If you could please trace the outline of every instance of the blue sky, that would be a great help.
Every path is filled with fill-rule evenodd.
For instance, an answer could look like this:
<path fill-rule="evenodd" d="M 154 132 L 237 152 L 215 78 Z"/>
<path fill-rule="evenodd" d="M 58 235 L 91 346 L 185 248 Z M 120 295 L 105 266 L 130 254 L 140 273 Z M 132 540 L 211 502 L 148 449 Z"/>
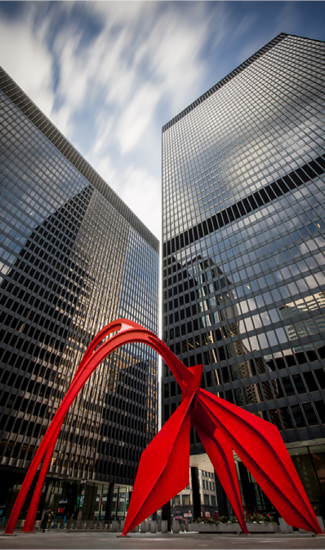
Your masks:
<path fill-rule="evenodd" d="M 325 2 L 319 2 L 117 2 L 0 2 L 0 64 L 6 70 L 151 230 L 160 238 L 161 160 L 161 127 L 179 112 L 279 33 L 284 32 L 325 41 Z"/>

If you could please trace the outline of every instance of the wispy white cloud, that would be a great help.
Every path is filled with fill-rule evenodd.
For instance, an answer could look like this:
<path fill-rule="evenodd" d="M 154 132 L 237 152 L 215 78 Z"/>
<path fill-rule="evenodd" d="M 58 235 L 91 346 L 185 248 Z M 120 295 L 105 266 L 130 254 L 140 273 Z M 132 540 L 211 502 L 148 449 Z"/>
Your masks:
<path fill-rule="evenodd" d="M 133 149 L 139 147 L 141 138 L 146 129 L 153 119 L 155 110 L 160 99 L 162 92 L 159 86 L 155 86 L 149 83 L 142 83 L 137 89 L 119 118 L 116 132 L 120 148 L 120 153 L 124 154 L 129 152 Z"/>
<path fill-rule="evenodd" d="M 51 54 L 44 41 L 44 25 L 33 32 L 33 13 L 31 12 L 22 20 L 17 20 L 10 23 L 4 19 L 0 19 L 0 50 L 1 54 L 0 63 L 3 68 L 12 76 L 22 88 L 38 105 L 48 116 L 51 114 L 55 98 L 53 90 L 53 60 Z"/>
<path fill-rule="evenodd" d="M 86 8 L 90 16 L 100 16 L 102 27 L 101 31 L 86 48 L 80 45 L 81 38 L 77 29 L 73 34 L 69 26 L 55 41 L 54 49 L 60 68 L 60 78 L 58 92 L 63 104 L 57 114 L 56 121 L 69 104 L 70 121 L 83 108 L 92 109 L 94 117 L 93 139 L 84 153 L 100 173 L 137 214 L 156 234 L 160 236 L 160 217 L 157 213 L 160 203 L 160 145 L 161 127 L 168 119 L 161 120 L 159 109 L 162 101 L 172 117 L 196 96 L 207 68 L 199 55 L 207 37 L 208 25 L 202 8 L 199 3 L 189 18 L 171 5 L 132 2 L 120 4 L 110 2 L 87 4 Z M 67 119 L 64 126 L 68 127 Z"/>
<path fill-rule="evenodd" d="M 7 55 L 2 56 L 1 62 L 11 75 L 68 138 L 76 145 L 97 170 L 155 234 L 160 236 L 160 152 L 161 126 L 197 96 L 208 67 L 202 59 L 201 51 L 207 39 L 209 28 L 205 5 L 199 3 L 178 5 L 171 3 L 139 2 L 75 2 L 51 4 L 40 17 L 35 4 L 26 7 L 24 20 L 0 20 L 0 46 Z M 89 20 L 96 26 L 96 30 L 89 36 Z M 162 115 L 162 104 L 166 114 L 164 119 Z"/>
<path fill-rule="evenodd" d="M 160 185 L 160 180 L 142 168 L 139 168 L 133 165 L 129 165 L 125 172 L 125 179 L 121 191 L 120 196 L 139 218 L 143 218 L 144 210 L 146 211 L 146 218 L 148 227 L 161 227 L 161 218 L 160 195 L 159 191 Z"/>
<path fill-rule="evenodd" d="M 279 32 L 298 27 L 297 3 L 266 3 L 270 14 L 273 8 L 275 16 L 264 24 L 264 7 L 261 3 L 205 2 L 110 2 L 22 2 L 21 12 L 16 17 L 5 15 L 0 3 L 0 63 L 45 113 L 72 142 L 114 189 L 136 212 L 139 217 L 156 235 L 160 236 L 160 212 L 161 126 L 183 109 L 207 89 Z"/>

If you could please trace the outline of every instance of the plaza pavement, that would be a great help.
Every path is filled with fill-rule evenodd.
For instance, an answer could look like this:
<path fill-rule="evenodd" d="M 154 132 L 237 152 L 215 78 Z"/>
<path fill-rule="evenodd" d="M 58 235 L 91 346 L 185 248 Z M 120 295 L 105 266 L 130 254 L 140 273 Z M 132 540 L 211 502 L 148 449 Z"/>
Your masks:
<path fill-rule="evenodd" d="M 181 550 L 194 549 L 199 550 L 208 549 L 264 549 L 271 550 L 294 549 L 298 550 L 303 549 L 325 549 L 325 536 L 314 536 L 307 534 L 294 533 L 289 535 L 279 534 L 257 534 L 245 536 L 241 535 L 201 534 L 197 533 L 163 534 L 159 533 L 153 534 L 132 533 L 128 538 L 119 538 L 116 533 L 56 531 L 45 532 L 23 533 L 17 531 L 17 536 L 6 537 L 0 536 L 0 549 L 45 549 L 80 549 L 135 550 L 161 550 L 170 549 Z"/>

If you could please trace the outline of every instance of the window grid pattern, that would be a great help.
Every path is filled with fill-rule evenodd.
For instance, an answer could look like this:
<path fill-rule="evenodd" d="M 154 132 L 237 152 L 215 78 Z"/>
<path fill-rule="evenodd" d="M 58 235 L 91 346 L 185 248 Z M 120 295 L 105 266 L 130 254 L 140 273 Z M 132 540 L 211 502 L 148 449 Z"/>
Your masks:
<path fill-rule="evenodd" d="M 128 317 L 156 333 L 158 329 L 158 262 L 157 241 L 144 227 L 140 230 L 130 214 L 109 201 L 110 192 L 103 192 L 86 177 L 18 106 L 0 89 L 1 146 L 0 151 L 1 193 L 0 280 L 1 291 L 0 336 L 0 460 L 2 465 L 27 468 L 44 433 L 72 379 L 75 370 L 92 338 L 106 324 L 119 317 Z M 55 449 L 49 473 L 93 480 L 132 484 L 141 452 L 157 431 L 157 361 L 155 353 L 146 346 L 129 345 L 115 352 L 96 370 L 78 397 L 68 414 Z M 57 130 L 47 122 L 46 133 L 58 134 Z M 11 90 L 17 86 L 11 82 Z"/>
<path fill-rule="evenodd" d="M 321 42 L 288 35 L 280 35 L 243 65 L 163 128 L 163 316 L 164 340 L 187 366 L 204 363 L 203 387 L 277 425 L 286 442 L 324 437 L 325 407 L 324 403 L 325 377 L 325 308 L 324 298 L 325 230 L 324 63 L 325 45 Z M 176 409 L 180 396 L 176 383 L 165 368 L 163 384 L 163 413 L 165 421 Z M 190 443 L 200 443 L 193 431 Z"/>

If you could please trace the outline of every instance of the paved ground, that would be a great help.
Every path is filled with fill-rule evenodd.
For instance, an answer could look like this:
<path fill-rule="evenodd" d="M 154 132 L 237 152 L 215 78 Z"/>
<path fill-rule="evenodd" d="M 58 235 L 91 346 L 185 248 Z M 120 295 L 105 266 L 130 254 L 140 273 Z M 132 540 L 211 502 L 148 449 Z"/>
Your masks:
<path fill-rule="evenodd" d="M 40 532 L 33 534 L 17 533 L 17 536 L 9 537 L 0 537 L 0 549 L 89 549 L 142 550 L 151 549 L 155 550 L 174 549 L 195 549 L 199 550 L 208 549 L 268 549 L 274 549 L 278 550 L 285 549 L 325 549 L 325 536 L 321 537 L 302 534 L 283 535 L 279 534 L 265 535 L 256 534 L 247 536 L 239 535 L 184 533 L 178 535 L 157 533 L 156 535 L 135 533 L 128 538 L 118 538 L 116 533 L 84 532 L 69 532 L 51 531 L 44 534 Z"/>

